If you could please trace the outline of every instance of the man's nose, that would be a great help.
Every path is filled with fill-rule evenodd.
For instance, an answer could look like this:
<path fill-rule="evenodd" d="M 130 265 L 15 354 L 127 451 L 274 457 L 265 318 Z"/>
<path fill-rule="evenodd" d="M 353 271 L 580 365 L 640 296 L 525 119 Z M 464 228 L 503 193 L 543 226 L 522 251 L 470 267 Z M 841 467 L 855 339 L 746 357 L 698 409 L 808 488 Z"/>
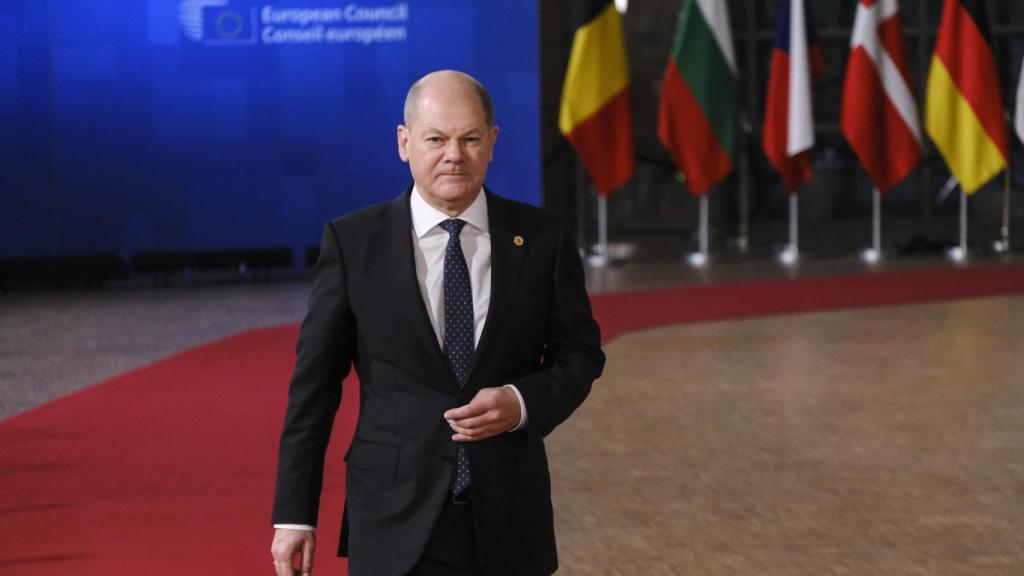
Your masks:
<path fill-rule="evenodd" d="M 456 139 L 451 139 L 448 144 L 445 150 L 445 160 L 452 162 L 461 162 L 465 156 L 460 142 Z"/>

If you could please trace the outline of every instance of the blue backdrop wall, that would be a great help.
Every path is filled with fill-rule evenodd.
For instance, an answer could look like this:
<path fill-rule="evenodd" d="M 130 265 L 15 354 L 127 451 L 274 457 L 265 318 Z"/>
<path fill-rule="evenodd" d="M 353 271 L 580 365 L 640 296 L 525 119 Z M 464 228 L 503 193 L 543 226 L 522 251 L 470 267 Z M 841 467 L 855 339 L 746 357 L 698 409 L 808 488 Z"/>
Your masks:
<path fill-rule="evenodd" d="M 329 0 L 0 0 L 0 257 L 116 252 L 126 259 L 138 251 L 290 246 L 299 262 L 304 247 L 317 244 L 323 223 L 337 215 L 397 196 L 411 180 L 407 168 L 397 157 L 395 134 L 406 89 L 418 76 L 438 68 L 457 68 L 477 76 L 492 92 L 501 133 L 487 183 L 500 194 L 537 204 L 541 198 L 537 2 L 478 2 L 470 0 L 347 1 Z"/>

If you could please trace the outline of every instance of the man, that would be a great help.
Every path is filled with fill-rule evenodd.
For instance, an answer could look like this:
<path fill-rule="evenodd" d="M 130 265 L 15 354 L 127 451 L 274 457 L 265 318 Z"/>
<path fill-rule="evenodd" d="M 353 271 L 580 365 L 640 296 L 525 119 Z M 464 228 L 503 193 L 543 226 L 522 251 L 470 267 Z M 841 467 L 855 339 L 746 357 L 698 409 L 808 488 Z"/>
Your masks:
<path fill-rule="evenodd" d="M 548 467 L 542 439 L 580 405 L 604 366 L 598 327 L 592 317 L 579 257 L 561 220 L 535 207 L 504 199 L 482 188 L 497 136 L 489 94 L 475 79 L 453 70 L 427 74 L 412 86 L 406 99 L 404 125 L 397 126 L 398 154 L 409 166 L 415 184 L 395 200 L 336 219 L 325 227 L 308 311 L 300 333 L 280 447 L 272 551 L 278 576 L 290 576 L 299 555 L 303 576 L 311 573 L 325 450 L 341 395 L 341 382 L 353 364 L 360 379 L 361 405 L 355 434 L 347 456 L 347 481 L 340 554 L 349 557 L 350 575 L 549 575 L 557 569 Z"/>

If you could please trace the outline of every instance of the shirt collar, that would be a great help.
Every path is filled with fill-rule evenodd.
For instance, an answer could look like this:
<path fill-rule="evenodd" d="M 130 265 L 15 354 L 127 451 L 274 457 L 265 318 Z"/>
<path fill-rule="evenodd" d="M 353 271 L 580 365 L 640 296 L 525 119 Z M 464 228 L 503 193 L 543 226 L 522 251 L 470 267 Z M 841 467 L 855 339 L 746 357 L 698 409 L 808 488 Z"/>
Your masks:
<path fill-rule="evenodd" d="M 409 199 L 414 230 L 417 237 L 421 238 L 442 222 L 451 217 L 433 207 L 424 200 L 415 185 Z M 489 232 L 487 203 L 485 194 L 482 189 L 472 204 L 456 217 L 465 221 L 469 224 L 484 232 Z"/>

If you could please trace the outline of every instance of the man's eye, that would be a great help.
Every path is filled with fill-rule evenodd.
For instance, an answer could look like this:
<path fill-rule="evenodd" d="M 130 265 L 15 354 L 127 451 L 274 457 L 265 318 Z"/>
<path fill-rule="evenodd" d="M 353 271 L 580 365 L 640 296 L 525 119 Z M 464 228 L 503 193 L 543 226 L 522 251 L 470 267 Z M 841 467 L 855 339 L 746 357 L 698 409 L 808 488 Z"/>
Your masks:
<path fill-rule="evenodd" d="M 434 137 L 429 137 L 428 136 L 427 141 L 431 143 L 440 143 L 442 142 L 442 138 L 437 136 L 432 136 Z"/>

